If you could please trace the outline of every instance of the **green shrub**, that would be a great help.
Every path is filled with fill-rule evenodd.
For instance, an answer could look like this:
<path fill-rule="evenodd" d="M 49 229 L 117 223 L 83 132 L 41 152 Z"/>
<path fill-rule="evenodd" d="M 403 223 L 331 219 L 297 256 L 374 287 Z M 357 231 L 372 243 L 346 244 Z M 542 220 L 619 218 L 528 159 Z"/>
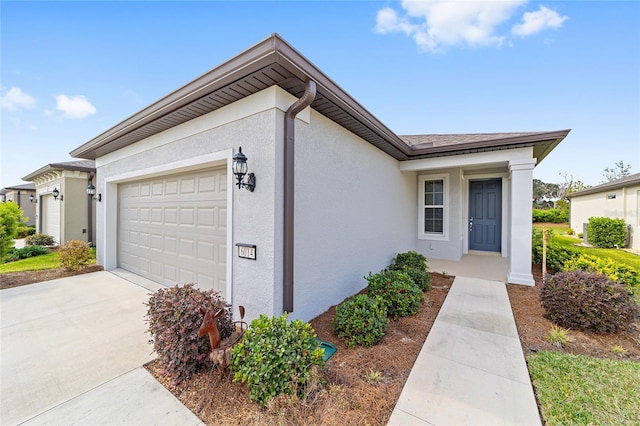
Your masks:
<path fill-rule="evenodd" d="M 579 239 L 583 239 L 584 234 L 581 232 L 577 234 L 577 236 Z"/>
<path fill-rule="evenodd" d="M 25 224 L 21 224 L 18 229 L 15 238 L 20 239 L 28 237 L 26 236 L 34 235 L 36 231 L 35 226 L 28 226 Z"/>
<path fill-rule="evenodd" d="M 640 279 L 639 272 L 632 268 L 608 258 L 604 258 L 586 255 L 583 254 L 576 258 L 571 259 L 564 263 L 564 271 L 581 270 L 606 275 L 614 282 L 625 285 L 630 292 L 637 293 L 640 289 Z"/>
<path fill-rule="evenodd" d="M 148 331 L 152 336 L 150 340 L 162 364 L 164 373 L 169 374 L 176 382 L 180 382 L 202 368 L 211 365 L 208 355 L 212 350 L 207 336 L 198 337 L 198 331 L 204 319 L 199 311 L 200 307 L 216 310 L 225 309 L 225 314 L 216 319 L 219 331 L 223 339 L 231 335 L 234 329 L 230 307 L 219 293 L 212 290 L 202 290 L 195 288 L 193 284 L 186 284 L 181 287 L 177 285 L 170 288 L 163 288 L 153 293 L 146 304 L 148 308 L 145 319 L 148 324 Z"/>
<path fill-rule="evenodd" d="M 340 304 L 336 309 L 336 314 L 334 320 L 334 329 L 339 338 L 344 340 L 347 347 L 353 347 L 357 345 L 369 347 L 378 343 L 384 336 L 388 324 L 387 313 L 384 302 L 379 297 L 375 298 L 369 296 L 365 294 L 360 294 Z"/>
<path fill-rule="evenodd" d="M 234 373 L 234 381 L 239 381 L 248 385 L 250 398 L 263 406 L 271 399 L 281 394 L 295 394 L 304 398 L 306 388 L 313 376 L 313 366 L 324 366 L 324 351 L 319 345 L 316 334 L 311 325 L 300 320 L 288 322 L 286 313 L 281 316 L 269 318 L 265 314 L 252 321 L 240 342 L 232 350 L 231 366 Z"/>
<path fill-rule="evenodd" d="M 575 231 L 571 228 L 570 227 L 567 231 L 567 235 L 571 235 L 571 236 L 575 234 Z"/>
<path fill-rule="evenodd" d="M 547 267 L 557 272 L 560 272 L 564 270 L 564 264 L 569 260 L 578 257 L 580 253 L 577 249 L 565 246 L 553 241 L 554 234 L 552 230 L 548 230 L 547 251 Z M 542 236 L 542 230 L 534 229 L 533 231 L 532 244 L 532 262 L 536 264 L 542 264 L 543 251 Z"/>
<path fill-rule="evenodd" d="M 365 277 L 368 282 L 368 294 L 372 297 L 380 296 L 384 303 L 389 316 L 393 318 L 408 316 L 417 314 L 421 302 L 424 296 L 423 292 L 416 286 L 408 274 L 402 271 L 384 270 L 376 274 L 369 274 L 369 276 Z"/>
<path fill-rule="evenodd" d="M 409 251 L 409 252 L 397 254 L 389 268 L 391 270 L 397 270 L 407 273 L 411 278 L 416 286 L 423 291 L 431 290 L 431 275 L 428 273 L 427 260 L 425 256 L 414 251 Z"/>
<path fill-rule="evenodd" d="M 85 267 L 93 262 L 93 257 L 90 245 L 86 242 L 76 240 L 72 240 L 60 247 L 59 251 L 60 265 L 68 271 L 76 271 Z"/>
<path fill-rule="evenodd" d="M 37 256 L 46 254 L 51 251 L 45 247 L 39 246 L 26 246 L 19 249 L 15 249 L 11 255 L 9 259 L 12 260 L 18 260 Z"/>
<path fill-rule="evenodd" d="M 604 248 L 621 248 L 625 246 L 626 228 L 626 222 L 622 219 L 617 219 L 602 217 L 591 217 L 588 222 L 587 234 L 589 243 L 597 247 Z"/>
<path fill-rule="evenodd" d="M 532 223 L 567 223 L 569 220 L 568 214 L 568 210 L 555 208 L 546 210 L 540 209 L 532 209 Z"/>
<path fill-rule="evenodd" d="M 547 317 L 553 322 L 563 327 L 599 333 L 608 333 L 628 329 L 638 315 L 638 306 L 633 300 L 624 286 L 616 284 L 607 277 L 603 275 L 576 270 L 568 272 L 561 272 L 549 277 L 541 290 L 540 298 Z"/>
<path fill-rule="evenodd" d="M 5 259 L 13 247 L 14 243 L 13 241 L 20 226 L 23 221 L 23 212 L 17 204 L 12 202 L 0 203 L 0 260 Z"/>
<path fill-rule="evenodd" d="M 31 235 L 25 238 L 25 244 L 28 245 L 51 246 L 55 245 L 55 240 L 52 236 L 45 234 L 40 233 L 38 234 Z"/>

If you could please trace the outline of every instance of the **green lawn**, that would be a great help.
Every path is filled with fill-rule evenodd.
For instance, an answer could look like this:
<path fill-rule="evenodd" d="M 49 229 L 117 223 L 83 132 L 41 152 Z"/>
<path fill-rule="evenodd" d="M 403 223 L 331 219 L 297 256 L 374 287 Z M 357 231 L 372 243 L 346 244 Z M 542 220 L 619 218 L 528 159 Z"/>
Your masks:
<path fill-rule="evenodd" d="M 59 252 L 55 252 L 47 254 L 7 263 L 0 264 L 0 274 L 4 273 L 30 271 L 50 269 L 60 268 Z M 93 257 L 95 264 L 95 249 L 92 249 Z"/>
<path fill-rule="evenodd" d="M 545 227 L 554 230 L 554 241 L 566 246 L 571 246 L 578 251 L 588 255 L 606 258 L 610 259 L 640 271 L 640 256 L 617 249 L 607 249 L 577 246 L 574 244 L 578 244 L 583 241 L 574 236 L 564 235 L 569 228 L 566 224 L 545 224 Z M 541 229 L 543 225 L 537 224 L 533 224 L 533 229 Z"/>
<path fill-rule="evenodd" d="M 59 268 L 60 267 L 59 254 L 57 253 L 50 253 L 43 255 L 6 263 L 0 265 L 0 273 L 28 271 Z"/>
<path fill-rule="evenodd" d="M 629 361 L 621 361 L 595 358 L 555 352 L 544 351 L 527 358 L 529 369 L 543 418 L 547 425 L 573 424 L 588 425 L 640 424 L 640 363 Z"/>

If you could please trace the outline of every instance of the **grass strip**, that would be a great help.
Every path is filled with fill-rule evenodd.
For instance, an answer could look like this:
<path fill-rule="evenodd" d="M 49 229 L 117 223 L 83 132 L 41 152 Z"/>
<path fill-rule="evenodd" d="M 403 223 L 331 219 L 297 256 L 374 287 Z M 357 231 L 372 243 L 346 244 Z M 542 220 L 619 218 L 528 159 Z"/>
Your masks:
<path fill-rule="evenodd" d="M 0 264 L 0 273 L 19 272 L 40 270 L 60 268 L 60 264 L 59 253 L 56 252 L 19 260 L 17 261 Z"/>
<path fill-rule="evenodd" d="M 528 366 L 542 415 L 546 425 L 586 424 L 640 424 L 640 363 L 629 361 L 593 358 L 587 356 L 567 354 L 551 351 L 543 351 L 528 357 Z"/>

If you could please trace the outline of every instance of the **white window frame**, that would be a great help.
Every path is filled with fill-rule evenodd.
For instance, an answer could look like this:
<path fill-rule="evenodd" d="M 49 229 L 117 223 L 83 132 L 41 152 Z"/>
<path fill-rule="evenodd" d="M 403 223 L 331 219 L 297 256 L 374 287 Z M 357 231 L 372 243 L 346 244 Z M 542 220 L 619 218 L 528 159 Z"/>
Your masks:
<path fill-rule="evenodd" d="M 449 225 L 450 221 L 449 214 L 450 199 L 449 188 L 449 173 L 444 174 L 420 175 L 418 177 L 418 238 L 426 240 L 447 241 L 449 240 Z M 424 199 L 424 187 L 426 181 L 431 181 L 434 180 L 441 180 L 443 183 L 443 233 L 432 233 L 424 231 L 425 208 Z"/>

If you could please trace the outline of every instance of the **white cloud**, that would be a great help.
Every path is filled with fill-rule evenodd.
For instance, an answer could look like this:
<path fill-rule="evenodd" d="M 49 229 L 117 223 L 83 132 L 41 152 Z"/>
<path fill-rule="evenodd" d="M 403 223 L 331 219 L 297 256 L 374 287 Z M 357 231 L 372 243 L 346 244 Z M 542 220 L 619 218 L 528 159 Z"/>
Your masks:
<path fill-rule="evenodd" d="M 559 29 L 568 18 L 567 16 L 560 16 L 559 13 L 544 6 L 540 6 L 540 10 L 533 12 L 526 12 L 523 16 L 522 22 L 513 26 L 512 33 L 519 36 L 527 36 L 535 34 L 547 29 Z"/>
<path fill-rule="evenodd" d="M 390 7 L 384 7 L 378 11 L 374 31 L 381 34 L 400 32 L 413 38 L 420 48 L 433 52 L 441 51 L 450 46 L 501 46 L 507 39 L 504 33 L 505 29 L 513 19 L 518 9 L 529 0 L 511 0 L 507 1 L 485 0 L 452 1 L 448 0 L 403 0 L 401 4 L 402 12 L 398 12 Z M 558 28 L 567 17 L 561 17 L 555 12 L 541 6 L 539 11 L 524 13 L 523 23 L 513 27 L 513 33 L 519 35 L 529 35 L 547 28 Z M 517 26 L 522 33 L 516 33 Z"/>
<path fill-rule="evenodd" d="M 29 109 L 34 107 L 36 103 L 36 99 L 30 95 L 23 92 L 20 88 L 12 87 L 3 95 L 0 100 L 2 109 L 6 109 L 10 111 L 13 111 L 20 108 Z"/>
<path fill-rule="evenodd" d="M 65 95 L 59 95 L 56 97 L 57 103 L 57 109 L 64 112 L 65 117 L 72 118 L 82 118 L 96 113 L 96 108 L 83 96 L 68 97 Z"/>

